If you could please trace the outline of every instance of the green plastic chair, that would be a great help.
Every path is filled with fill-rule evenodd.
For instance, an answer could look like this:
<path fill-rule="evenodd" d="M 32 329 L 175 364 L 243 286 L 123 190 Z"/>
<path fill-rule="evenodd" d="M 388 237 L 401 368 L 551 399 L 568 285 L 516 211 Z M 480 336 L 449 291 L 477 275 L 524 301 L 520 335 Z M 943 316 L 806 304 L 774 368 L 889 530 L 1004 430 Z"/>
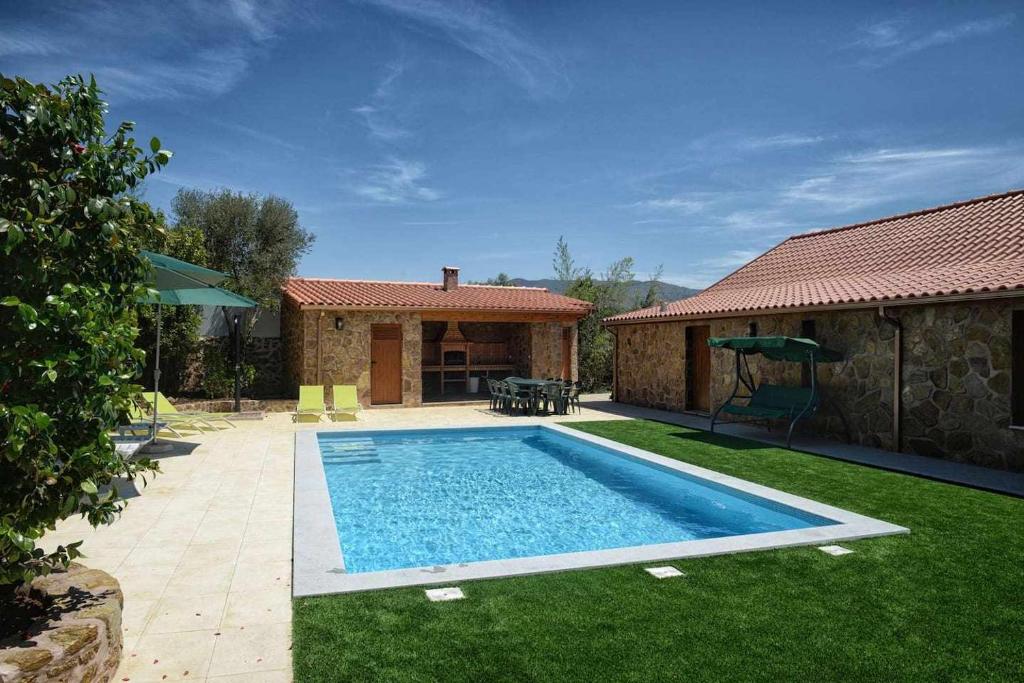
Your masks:
<path fill-rule="evenodd" d="M 362 408 L 357 396 L 357 390 L 355 385 L 333 385 L 332 390 L 333 395 L 332 408 L 330 412 L 330 416 L 333 421 L 352 420 L 357 420 L 357 414 Z"/>
<path fill-rule="evenodd" d="M 295 422 L 305 422 L 309 421 L 318 422 L 327 414 L 326 407 L 324 401 L 324 390 L 323 386 L 317 385 L 302 385 L 299 389 L 299 398 L 295 414 L 293 418 Z M 304 418 L 315 418 L 312 420 L 302 419 Z"/>

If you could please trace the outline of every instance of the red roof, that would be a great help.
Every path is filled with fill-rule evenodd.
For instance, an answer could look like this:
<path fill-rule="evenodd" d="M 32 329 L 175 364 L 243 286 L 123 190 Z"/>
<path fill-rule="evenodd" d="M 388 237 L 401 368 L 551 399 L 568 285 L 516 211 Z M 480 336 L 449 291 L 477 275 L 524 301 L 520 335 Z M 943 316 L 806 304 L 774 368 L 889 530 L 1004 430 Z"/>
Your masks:
<path fill-rule="evenodd" d="M 283 288 L 283 295 L 300 306 L 324 306 L 344 308 L 387 309 L 392 308 L 418 310 L 436 309 L 457 310 L 488 310 L 530 312 L 563 313 L 582 316 L 589 312 L 591 305 L 584 301 L 553 293 L 543 288 L 476 285 L 461 285 L 447 292 L 438 283 L 396 282 L 308 278 L 293 277 L 287 280 Z"/>
<path fill-rule="evenodd" d="M 697 295 L 659 307 L 638 310 L 607 318 L 606 322 L 630 322 L 682 317 L 691 318 L 806 307 L 866 304 L 955 295 L 985 295 L 997 291 L 1024 290 L 1024 189 L 858 224 L 799 235 L 790 238 Z"/>

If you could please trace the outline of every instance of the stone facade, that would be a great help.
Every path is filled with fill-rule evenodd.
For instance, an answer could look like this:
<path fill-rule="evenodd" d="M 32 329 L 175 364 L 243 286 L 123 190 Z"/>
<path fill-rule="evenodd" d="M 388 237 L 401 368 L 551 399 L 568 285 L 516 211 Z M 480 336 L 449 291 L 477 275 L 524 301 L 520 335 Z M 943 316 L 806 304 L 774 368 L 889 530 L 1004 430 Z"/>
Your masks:
<path fill-rule="evenodd" d="M 0 681 L 6 683 L 47 681 L 73 683 L 84 681 L 107 681 L 113 679 L 122 654 L 121 618 L 123 598 L 118 581 L 104 572 L 72 564 L 68 570 L 37 578 L 32 582 L 31 590 L 44 601 L 52 605 L 46 621 L 34 627 L 26 640 L 0 650 Z"/>
<path fill-rule="evenodd" d="M 305 310 L 290 312 L 282 317 L 282 335 L 287 339 L 288 349 L 285 353 L 290 379 L 288 383 L 297 395 L 297 385 L 314 385 L 355 384 L 360 404 L 366 407 L 371 405 L 370 381 L 371 363 L 371 324 L 401 324 L 402 331 L 402 406 L 421 406 L 422 398 L 421 356 L 422 352 L 422 323 L 419 313 L 395 312 L 366 312 Z M 344 320 L 343 329 L 337 331 L 334 320 L 339 317 Z"/>
<path fill-rule="evenodd" d="M 1010 301 L 981 302 L 892 307 L 886 310 L 901 320 L 903 328 L 902 415 L 902 451 L 1015 470 L 1024 470 L 1024 432 L 1010 429 L 1010 318 L 1016 304 Z M 854 443 L 893 450 L 893 414 L 894 328 L 879 317 L 877 309 L 864 309 L 626 325 L 617 327 L 617 401 L 677 411 L 686 410 L 686 363 L 685 330 L 688 325 L 710 325 L 712 336 L 747 336 L 750 323 L 757 323 L 758 335 L 800 336 L 804 320 L 814 320 L 817 341 L 846 353 L 844 362 L 820 365 L 818 378 L 829 401 L 804 429 L 843 439 L 844 429 L 836 408 L 846 416 Z M 718 406 L 731 394 L 735 374 L 733 353 L 711 350 L 711 404 Z M 797 386 L 801 381 L 801 365 L 750 358 L 751 369 L 758 380 Z"/>
<path fill-rule="evenodd" d="M 685 409 L 685 326 L 680 322 L 667 322 L 656 324 L 642 324 L 613 327 L 616 336 L 618 388 L 616 400 L 626 403 L 668 410 L 681 411 Z"/>
<path fill-rule="evenodd" d="M 281 311 L 281 348 L 278 353 L 284 368 L 283 388 L 286 395 L 297 396 L 299 385 L 355 384 L 361 404 L 371 405 L 370 374 L 371 324 L 402 324 L 402 406 L 418 406 L 422 404 L 423 386 L 422 364 L 423 340 L 438 340 L 448 326 L 445 322 L 424 321 L 417 312 L 358 312 L 338 310 L 300 310 L 285 299 Z M 577 378 L 577 345 L 575 324 L 563 322 L 528 323 L 482 322 L 459 322 L 460 330 L 467 339 L 479 342 L 507 340 L 511 362 L 516 368 L 514 374 L 536 377 L 559 376 L 562 371 L 562 327 L 572 327 L 572 377 Z M 335 317 L 344 319 L 343 330 L 336 330 Z"/>

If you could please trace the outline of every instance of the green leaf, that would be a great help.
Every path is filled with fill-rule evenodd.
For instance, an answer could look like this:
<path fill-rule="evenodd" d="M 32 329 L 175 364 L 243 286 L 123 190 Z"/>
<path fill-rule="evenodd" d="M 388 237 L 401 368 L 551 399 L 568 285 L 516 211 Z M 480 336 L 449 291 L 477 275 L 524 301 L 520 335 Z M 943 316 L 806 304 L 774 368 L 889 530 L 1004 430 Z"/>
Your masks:
<path fill-rule="evenodd" d="M 0 300 L 0 305 L 7 306 L 17 306 L 21 303 L 19 298 L 15 296 L 7 296 Z"/>
<path fill-rule="evenodd" d="M 156 137 L 152 137 L 150 143 L 150 148 L 153 153 L 157 153 L 160 149 L 161 145 L 160 139 Z"/>
<path fill-rule="evenodd" d="M 58 375 L 57 370 L 51 369 L 43 373 L 46 378 L 50 380 L 50 382 L 55 383 L 57 379 Z M 35 327 L 34 326 L 30 326 L 30 329 Z"/>
<path fill-rule="evenodd" d="M 80 488 L 87 494 L 94 494 L 98 493 L 98 489 L 96 485 L 90 480 L 85 480 L 80 484 Z"/>

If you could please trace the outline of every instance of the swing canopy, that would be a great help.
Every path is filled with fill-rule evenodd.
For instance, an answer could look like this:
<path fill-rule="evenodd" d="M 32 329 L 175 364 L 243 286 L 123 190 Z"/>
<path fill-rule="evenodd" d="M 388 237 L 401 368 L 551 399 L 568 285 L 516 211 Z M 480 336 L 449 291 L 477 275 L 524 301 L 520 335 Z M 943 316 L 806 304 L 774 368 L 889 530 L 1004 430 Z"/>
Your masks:
<path fill-rule="evenodd" d="M 817 362 L 837 362 L 843 360 L 843 353 L 824 347 L 811 339 L 780 336 L 745 337 L 713 337 L 708 340 L 708 346 L 733 350 L 739 354 L 748 355 L 760 354 L 771 360 L 795 362 L 804 362 L 811 358 Z"/>

